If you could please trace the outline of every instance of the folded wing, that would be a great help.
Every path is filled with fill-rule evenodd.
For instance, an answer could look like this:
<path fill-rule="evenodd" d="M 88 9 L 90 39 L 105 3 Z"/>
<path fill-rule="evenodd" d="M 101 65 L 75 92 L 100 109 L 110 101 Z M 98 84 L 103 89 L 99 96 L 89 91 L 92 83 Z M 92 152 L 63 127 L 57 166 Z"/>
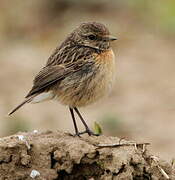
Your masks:
<path fill-rule="evenodd" d="M 55 84 L 53 83 L 57 83 L 66 77 L 70 75 L 71 75 L 71 73 L 75 72 L 81 69 L 82 67 L 83 66 L 87 64 L 89 62 L 82 61 L 78 61 L 74 63 L 61 65 L 49 66 L 44 67 L 35 78 L 33 83 L 34 83 L 32 88 L 28 94 L 27 94 L 26 98 L 27 98 L 35 94 L 37 94 L 41 93 L 45 91 L 48 91 L 51 86 Z"/>

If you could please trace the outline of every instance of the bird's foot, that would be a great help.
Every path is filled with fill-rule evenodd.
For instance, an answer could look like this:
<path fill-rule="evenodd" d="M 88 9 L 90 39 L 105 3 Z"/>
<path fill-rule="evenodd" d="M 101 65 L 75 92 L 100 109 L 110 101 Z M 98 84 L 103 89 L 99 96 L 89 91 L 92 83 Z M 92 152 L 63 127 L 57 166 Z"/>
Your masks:
<path fill-rule="evenodd" d="M 86 129 L 85 131 L 79 132 L 76 133 L 75 136 L 78 136 L 81 137 L 79 136 L 87 133 L 89 136 L 99 136 L 101 134 L 97 134 L 90 130 L 91 129 Z"/>
<path fill-rule="evenodd" d="M 101 134 L 94 133 L 92 130 L 88 129 L 86 130 L 81 132 L 77 132 L 74 134 L 70 133 L 68 134 L 74 137 L 79 136 L 77 137 L 82 137 L 80 136 L 87 133 L 89 136 L 100 136 Z"/>

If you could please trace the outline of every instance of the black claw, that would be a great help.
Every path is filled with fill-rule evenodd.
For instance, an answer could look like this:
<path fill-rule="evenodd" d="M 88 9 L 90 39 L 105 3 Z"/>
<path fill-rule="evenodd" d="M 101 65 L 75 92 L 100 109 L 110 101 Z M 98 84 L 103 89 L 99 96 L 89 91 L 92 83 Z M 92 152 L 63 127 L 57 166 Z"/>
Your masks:
<path fill-rule="evenodd" d="M 86 133 L 90 136 L 99 136 L 101 134 L 97 134 L 95 133 L 89 129 L 86 130 L 81 132 L 79 132 L 77 133 L 72 136 L 77 136 L 82 137 L 80 135 L 86 134 Z"/>
<path fill-rule="evenodd" d="M 87 132 L 89 136 L 99 136 L 101 134 L 97 134 L 92 131 L 88 129 L 87 131 L 86 129 L 86 134 Z"/>
<path fill-rule="evenodd" d="M 74 133 L 76 134 L 69 133 L 70 136 L 77 137 L 81 137 L 80 134 L 81 133 Z"/>

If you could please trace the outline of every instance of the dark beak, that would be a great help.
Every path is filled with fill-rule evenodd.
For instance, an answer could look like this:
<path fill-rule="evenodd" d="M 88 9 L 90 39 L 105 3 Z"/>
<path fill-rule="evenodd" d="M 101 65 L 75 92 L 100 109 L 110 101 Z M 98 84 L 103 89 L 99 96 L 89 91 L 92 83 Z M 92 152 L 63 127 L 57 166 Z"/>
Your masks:
<path fill-rule="evenodd" d="M 117 40 L 117 38 L 113 36 L 109 35 L 107 36 L 106 37 L 105 35 L 104 40 L 108 41 L 112 41 Z"/>
<path fill-rule="evenodd" d="M 109 37 L 109 41 L 113 41 L 118 39 L 117 38 L 113 36 L 109 36 L 108 39 Z"/>

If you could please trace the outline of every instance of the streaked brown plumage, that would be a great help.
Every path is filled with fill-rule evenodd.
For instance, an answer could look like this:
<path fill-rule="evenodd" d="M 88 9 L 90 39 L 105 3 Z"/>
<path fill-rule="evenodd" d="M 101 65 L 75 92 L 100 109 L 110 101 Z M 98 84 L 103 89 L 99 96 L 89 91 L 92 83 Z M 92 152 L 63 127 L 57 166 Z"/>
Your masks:
<path fill-rule="evenodd" d="M 96 101 L 108 93 L 111 88 L 113 82 L 115 71 L 115 64 L 114 55 L 112 50 L 110 46 L 110 41 L 117 39 L 111 36 L 107 28 L 102 24 L 94 22 L 90 22 L 88 23 L 83 23 L 72 32 L 61 45 L 60 47 L 56 48 L 52 55 L 49 58 L 46 64 L 34 79 L 33 86 L 27 95 L 25 101 L 18 106 L 9 113 L 10 116 L 13 113 L 18 109 L 25 104 L 30 102 L 35 103 L 47 100 L 53 99 L 57 99 L 61 103 L 68 106 L 70 110 L 74 124 L 76 135 L 79 135 L 84 133 L 88 133 L 89 135 L 93 135 L 93 133 L 88 127 L 82 117 L 77 108 L 83 106 L 90 104 Z M 74 116 L 74 110 L 78 114 L 86 129 L 84 132 L 80 133 L 77 127 Z"/>

